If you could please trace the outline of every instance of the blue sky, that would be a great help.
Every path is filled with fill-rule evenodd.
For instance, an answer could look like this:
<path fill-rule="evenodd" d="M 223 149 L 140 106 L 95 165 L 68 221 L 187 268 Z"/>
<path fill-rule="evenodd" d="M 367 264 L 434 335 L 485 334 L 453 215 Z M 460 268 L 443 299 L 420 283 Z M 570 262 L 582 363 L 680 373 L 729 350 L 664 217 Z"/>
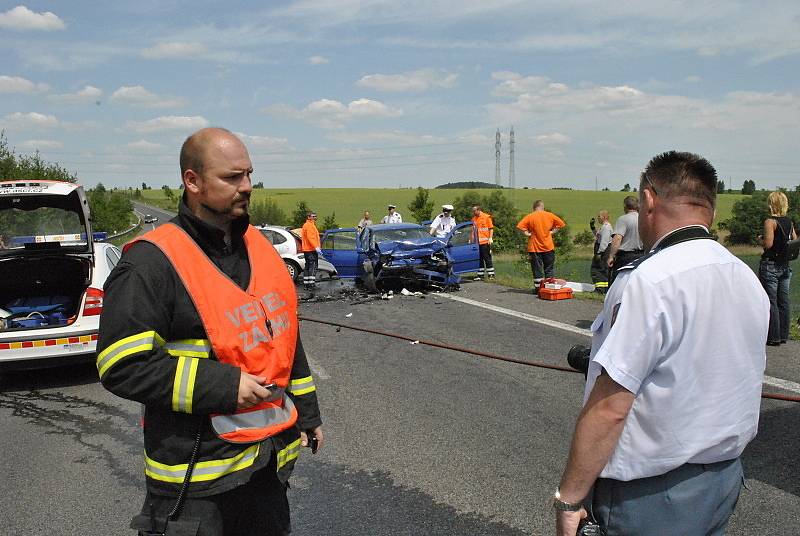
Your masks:
<path fill-rule="evenodd" d="M 35 151 L 77 173 L 84 185 L 179 185 L 177 154 L 184 137 L 201 126 L 223 126 L 239 134 L 249 148 L 258 179 L 268 187 L 429 187 L 455 180 L 495 180 L 494 136 L 498 127 L 502 133 L 501 177 L 508 184 L 508 131 L 514 125 L 516 186 L 619 189 L 626 182 L 633 183 L 650 156 L 667 149 L 691 150 L 709 158 L 728 185 L 737 188 L 749 177 L 763 188 L 800 185 L 800 163 L 797 146 L 800 130 L 800 3 L 795 1 L 633 2 L 474 0 L 309 0 L 290 2 L 239 2 L 182 1 L 72 2 L 0 2 L 0 126 L 18 153 Z"/>

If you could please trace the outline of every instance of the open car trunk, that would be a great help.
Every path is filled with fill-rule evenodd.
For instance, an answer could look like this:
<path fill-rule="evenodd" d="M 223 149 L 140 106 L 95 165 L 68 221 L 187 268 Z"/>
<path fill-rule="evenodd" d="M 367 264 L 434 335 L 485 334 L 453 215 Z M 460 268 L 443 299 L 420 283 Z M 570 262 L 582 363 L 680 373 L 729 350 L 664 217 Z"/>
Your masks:
<path fill-rule="evenodd" d="M 75 321 L 84 294 L 91 280 L 91 262 L 88 258 L 77 256 L 43 256 L 20 257 L 0 260 L 0 330 L 9 331 L 18 329 L 49 328 L 68 325 Z"/>

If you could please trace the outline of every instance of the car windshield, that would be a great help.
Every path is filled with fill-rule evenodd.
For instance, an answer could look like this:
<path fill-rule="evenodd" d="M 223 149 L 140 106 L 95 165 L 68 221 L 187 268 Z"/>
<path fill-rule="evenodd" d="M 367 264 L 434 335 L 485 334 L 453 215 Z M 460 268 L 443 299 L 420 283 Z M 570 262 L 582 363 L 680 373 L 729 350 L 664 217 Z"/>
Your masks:
<path fill-rule="evenodd" d="M 372 244 L 383 241 L 400 241 L 417 239 L 422 238 L 430 238 L 429 234 L 425 229 L 413 227 L 414 228 L 389 229 L 373 230 L 372 237 Z"/>
<path fill-rule="evenodd" d="M 26 248 L 25 244 L 35 244 L 40 245 L 51 244 L 55 247 L 83 245 L 87 244 L 86 228 L 79 215 L 72 211 L 55 207 L 40 206 L 27 210 L 28 207 L 18 208 L 5 207 L 0 210 L 0 249 L 17 249 Z"/>

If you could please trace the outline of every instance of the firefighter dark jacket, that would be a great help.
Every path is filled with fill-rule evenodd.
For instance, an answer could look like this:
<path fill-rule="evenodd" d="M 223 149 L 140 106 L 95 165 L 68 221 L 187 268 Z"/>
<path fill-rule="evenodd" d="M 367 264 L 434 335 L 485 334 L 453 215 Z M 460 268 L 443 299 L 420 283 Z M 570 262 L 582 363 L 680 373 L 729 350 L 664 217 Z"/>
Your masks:
<path fill-rule="evenodd" d="M 247 482 L 254 472 L 267 466 L 275 455 L 279 479 L 286 481 L 300 452 L 299 429 L 308 430 L 321 425 L 315 387 L 299 335 L 287 391 L 298 411 L 297 425 L 262 442 L 234 444 L 218 438 L 210 423 L 209 415 L 236 412 L 240 369 L 216 359 L 195 306 L 170 262 L 156 246 L 148 242 L 137 242 L 127 250 L 106 282 L 98 345 L 98 369 L 102 383 L 112 393 L 144 404 L 145 473 L 149 492 L 174 497 L 184 479 L 198 427 L 201 431 L 200 451 L 189 488 L 189 497 L 202 497 L 222 493 Z M 245 218 L 233 222 L 231 244 L 226 246 L 223 231 L 198 219 L 181 203 L 178 216 L 171 221 L 188 233 L 213 263 L 243 290 L 250 280 L 251 268 L 243 239 L 249 221 Z"/>

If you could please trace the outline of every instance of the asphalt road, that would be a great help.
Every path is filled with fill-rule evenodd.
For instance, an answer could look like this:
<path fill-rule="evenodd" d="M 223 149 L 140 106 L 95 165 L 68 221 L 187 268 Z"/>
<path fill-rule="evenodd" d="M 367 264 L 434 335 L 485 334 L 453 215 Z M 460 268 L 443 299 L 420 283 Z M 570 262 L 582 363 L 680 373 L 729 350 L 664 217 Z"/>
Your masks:
<path fill-rule="evenodd" d="M 303 452 L 290 490 L 295 534 L 354 535 L 511 535 L 551 533 L 552 510 L 547 505 L 564 463 L 575 417 L 579 411 L 583 379 L 578 375 L 502 362 L 305 320 L 300 327 L 317 381 L 325 422 L 327 446 L 315 456 Z M 137 405 L 110 395 L 96 382 L 93 366 L 4 375 L 0 381 L 0 417 L 4 490 L 0 497 L 0 535 L 88 535 L 125 534 L 128 521 L 140 506 L 143 488 L 141 439 Z M 375 300 L 354 294 L 350 285 L 334 282 L 317 293 L 333 299 L 301 302 L 302 316 L 393 332 L 418 339 L 443 342 L 522 359 L 562 364 L 567 348 L 588 338 L 557 323 L 584 329 L 600 305 L 580 300 L 547 304 L 519 291 L 482 283 L 467 283 L 453 296 L 493 305 L 557 322 L 551 326 L 489 310 L 440 295 Z M 795 454 L 800 446 L 800 403 L 768 401 L 763 402 L 759 436 L 746 451 L 745 462 L 750 490 L 744 491 L 729 533 L 733 536 L 785 532 L 786 524 L 800 515 L 800 488 Z M 797 356 L 798 342 L 770 356 L 770 375 L 797 382 L 780 363 Z"/>
<path fill-rule="evenodd" d="M 580 375 L 514 364 L 304 320 L 300 328 L 316 379 L 325 423 L 327 446 L 314 456 L 305 451 L 298 462 L 290 493 L 295 535 L 495 535 L 552 534 L 552 511 L 548 503 L 560 476 L 582 395 L 583 380 Z M 143 500 L 142 446 L 137 404 L 114 397 L 97 382 L 94 367 L 90 365 L 0 376 L 0 439 L 3 491 L 0 495 L 0 535 L 102 536 L 131 533 L 126 527 Z M 589 341 L 584 333 L 601 304 L 589 301 L 542 302 L 527 293 L 490 284 L 469 282 L 453 295 L 396 296 L 391 300 L 367 299 L 348 284 L 335 282 L 322 286 L 315 299 L 300 302 L 301 316 L 398 333 L 419 340 L 432 340 L 521 359 L 563 365 L 570 345 Z M 772 533 L 799 534 L 793 527 L 800 516 L 800 471 L 795 457 L 800 447 L 800 403 L 763 400 L 759 434 L 744 455 L 749 490 L 744 490 L 728 534 L 740 536 Z M 792 390 L 800 380 L 797 359 L 800 343 L 791 340 L 787 346 L 768 348 L 768 375 Z M 724 328 L 710 329 L 709 336 L 724 336 Z M 766 390 L 798 395 L 767 385 Z"/>

